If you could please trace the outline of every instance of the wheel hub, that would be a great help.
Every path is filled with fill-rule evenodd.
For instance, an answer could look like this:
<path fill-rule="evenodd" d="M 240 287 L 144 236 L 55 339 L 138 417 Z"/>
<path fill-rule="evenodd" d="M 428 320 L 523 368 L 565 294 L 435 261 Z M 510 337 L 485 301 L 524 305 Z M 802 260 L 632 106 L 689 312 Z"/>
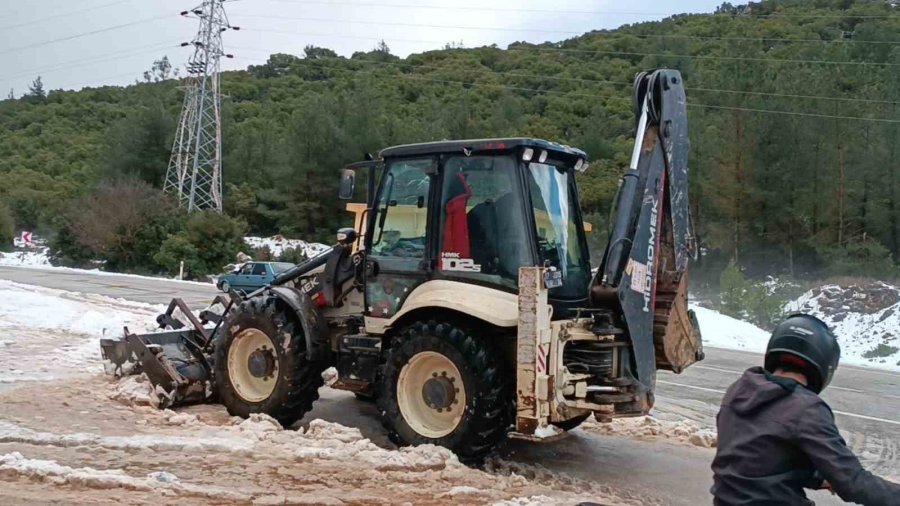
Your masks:
<path fill-rule="evenodd" d="M 442 410 L 449 407 L 456 402 L 456 389 L 454 385 L 456 379 L 447 377 L 446 371 L 442 371 L 440 376 L 434 373 L 432 378 L 428 379 L 424 384 L 422 388 L 422 393 L 423 399 L 427 405 L 433 409 Z"/>
<path fill-rule="evenodd" d="M 253 377 L 258 378 L 266 378 L 272 376 L 275 366 L 275 359 L 271 351 L 264 346 L 252 352 L 248 358 L 248 369 Z"/>
<path fill-rule="evenodd" d="M 279 364 L 274 342 L 264 331 L 254 328 L 246 328 L 239 332 L 229 346 L 227 354 L 227 367 L 228 377 L 235 392 L 246 402 L 263 402 L 273 393 L 278 382 Z"/>
<path fill-rule="evenodd" d="M 422 351 L 410 358 L 400 371 L 397 382 L 397 400 L 401 415 L 411 429 L 422 436 L 435 439 L 446 436 L 455 430 L 464 416 L 467 403 L 467 392 L 460 371 L 452 360 L 437 351 Z"/>

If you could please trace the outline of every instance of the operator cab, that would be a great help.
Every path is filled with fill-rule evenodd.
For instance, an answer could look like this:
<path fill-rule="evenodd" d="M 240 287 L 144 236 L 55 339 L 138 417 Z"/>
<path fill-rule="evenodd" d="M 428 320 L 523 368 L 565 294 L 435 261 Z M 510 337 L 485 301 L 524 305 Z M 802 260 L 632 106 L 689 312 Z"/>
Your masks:
<path fill-rule="evenodd" d="M 369 190 L 362 245 L 371 264 L 367 284 L 367 317 L 390 318 L 402 304 L 405 297 L 421 282 L 438 279 L 463 282 L 513 293 L 518 291 L 518 269 L 522 266 L 546 266 L 556 269 L 549 292 L 555 318 L 565 318 L 574 307 L 587 307 L 591 270 L 574 174 L 587 168 L 586 154 L 580 150 L 542 140 L 526 138 L 451 141 L 404 145 L 384 149 L 379 160 L 354 165 L 369 168 Z M 352 188 L 351 171 L 344 171 L 341 187 Z"/>

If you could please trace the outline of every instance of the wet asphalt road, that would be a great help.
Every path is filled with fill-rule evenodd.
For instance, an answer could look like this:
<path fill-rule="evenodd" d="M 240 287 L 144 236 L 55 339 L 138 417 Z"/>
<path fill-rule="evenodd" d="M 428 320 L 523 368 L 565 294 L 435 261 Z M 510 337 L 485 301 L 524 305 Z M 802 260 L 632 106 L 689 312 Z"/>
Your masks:
<path fill-rule="evenodd" d="M 206 307 L 219 292 L 212 283 L 206 284 L 173 281 L 173 280 L 109 274 L 97 274 L 73 270 L 26 268 L 0 266 L 0 278 L 20 283 L 76 292 L 93 293 L 111 297 L 156 304 L 166 304 L 174 297 L 180 297 L 192 307 L 201 308 Z"/>
<path fill-rule="evenodd" d="M 543 444 L 511 441 L 502 450 L 504 459 L 528 468 L 543 468 L 577 478 L 596 481 L 620 488 L 638 490 L 667 504 L 680 505 L 709 504 L 711 479 L 709 466 L 714 450 L 674 444 L 598 436 L 578 430 L 559 442 Z M 831 405 L 843 434 L 869 470 L 900 481 L 900 374 L 879 370 L 842 366 L 823 396 Z M 663 372 L 659 374 L 657 411 L 662 415 L 693 419 L 705 425 L 714 425 L 715 413 L 724 391 L 746 368 L 762 363 L 759 355 L 746 352 L 708 348 L 706 360 L 680 375 Z M 203 307 L 217 294 L 216 287 L 165 280 L 42 269 L 0 267 L 0 279 L 64 290 L 91 293 L 149 303 L 166 303 L 174 296 L 182 297 L 193 307 Z M 358 427 L 375 442 L 388 444 L 372 404 L 356 400 L 351 394 L 323 388 L 322 398 L 307 418 L 320 418 Z M 814 493 L 817 504 L 842 504 L 825 493 Z"/>

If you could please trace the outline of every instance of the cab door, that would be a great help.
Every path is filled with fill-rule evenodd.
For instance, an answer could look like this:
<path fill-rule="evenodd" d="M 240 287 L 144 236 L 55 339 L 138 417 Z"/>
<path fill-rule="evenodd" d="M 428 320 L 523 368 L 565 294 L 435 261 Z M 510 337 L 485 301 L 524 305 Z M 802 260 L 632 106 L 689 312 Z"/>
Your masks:
<path fill-rule="evenodd" d="M 431 222 L 433 215 L 430 204 L 434 198 L 435 184 L 438 160 L 433 157 L 391 160 L 386 166 L 373 207 L 375 211 L 370 229 L 372 233 L 365 238 L 369 265 L 366 282 L 366 304 L 367 328 L 372 318 L 374 327 L 395 315 L 411 291 L 430 277 L 433 254 L 431 240 Z"/>

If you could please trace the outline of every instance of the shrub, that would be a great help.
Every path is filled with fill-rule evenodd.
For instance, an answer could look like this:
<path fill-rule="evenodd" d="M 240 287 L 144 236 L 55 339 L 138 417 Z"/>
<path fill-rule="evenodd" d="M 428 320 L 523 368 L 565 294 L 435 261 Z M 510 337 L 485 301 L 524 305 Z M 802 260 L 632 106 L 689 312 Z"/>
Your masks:
<path fill-rule="evenodd" d="M 164 241 L 154 259 L 162 267 L 168 272 L 173 274 L 178 272 L 180 262 L 185 260 L 185 268 L 190 278 L 199 278 L 206 275 L 220 272 L 224 266 L 232 262 L 237 252 L 247 248 L 242 239 L 247 228 L 245 222 L 211 211 L 199 211 L 191 214 L 185 223 L 184 229 Z"/>
<path fill-rule="evenodd" d="M 826 265 L 826 270 L 829 275 L 836 276 L 858 276 L 878 278 L 884 278 L 898 275 L 898 269 L 894 264 L 890 250 L 876 240 L 864 236 L 860 239 L 853 239 L 841 246 L 822 245 L 818 250 Z"/>
<path fill-rule="evenodd" d="M 154 261 L 168 272 L 174 274 L 179 272 L 181 260 L 185 262 L 184 269 L 184 274 L 185 278 L 194 278 L 203 274 L 204 267 L 199 260 L 199 251 L 187 236 L 181 233 L 169 237 L 163 242 L 158 251 L 154 256 Z"/>
<path fill-rule="evenodd" d="M 49 258 L 52 265 L 70 267 L 83 267 L 89 265 L 94 256 L 91 250 L 80 243 L 69 228 L 65 227 L 49 239 Z"/>
<path fill-rule="evenodd" d="M 891 356 L 899 351 L 900 351 L 900 348 L 899 348 L 882 343 L 875 348 L 863 354 L 863 358 L 871 359 Z"/>
<path fill-rule="evenodd" d="M 720 284 L 721 296 L 719 310 L 726 315 L 747 320 L 765 329 L 771 329 L 783 318 L 784 314 L 783 308 L 787 300 L 785 296 L 771 292 L 764 282 L 752 282 L 746 279 L 737 264 L 732 260 L 720 275 Z"/>
<path fill-rule="evenodd" d="M 15 234 L 15 226 L 12 214 L 5 203 L 0 202 L 0 251 L 11 251 L 13 247 L 13 241 Z"/>
<path fill-rule="evenodd" d="M 739 318 L 744 316 L 744 293 L 748 284 L 736 262 L 732 259 L 720 275 L 720 311 L 723 313 L 733 317 Z"/>
<path fill-rule="evenodd" d="M 259 261 L 275 261 L 276 258 L 269 247 L 264 245 L 264 246 L 257 248 L 253 248 L 250 255 L 254 260 Z"/>
<path fill-rule="evenodd" d="M 303 249 L 299 248 L 289 248 L 284 250 L 278 258 L 278 261 L 283 262 L 287 262 L 295 264 L 299 264 L 305 262 L 308 258 Z"/>
<path fill-rule="evenodd" d="M 155 272 L 159 269 L 153 258 L 165 238 L 181 229 L 184 214 L 177 209 L 156 189 L 142 182 L 133 180 L 121 180 L 101 184 L 92 194 L 73 200 L 63 216 L 63 225 L 55 241 L 51 245 L 52 255 L 67 264 L 82 265 L 93 259 L 103 261 L 106 269 L 117 271 Z"/>

